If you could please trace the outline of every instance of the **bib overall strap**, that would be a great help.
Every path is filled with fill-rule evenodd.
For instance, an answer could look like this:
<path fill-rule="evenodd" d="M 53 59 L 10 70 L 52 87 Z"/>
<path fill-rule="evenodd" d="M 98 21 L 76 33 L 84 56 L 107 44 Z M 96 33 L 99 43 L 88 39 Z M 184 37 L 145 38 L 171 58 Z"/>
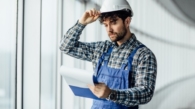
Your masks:
<path fill-rule="evenodd" d="M 103 53 L 99 60 L 98 61 L 97 66 L 94 71 L 95 71 L 95 75 L 94 75 L 96 78 L 99 68 L 100 70 L 101 65 L 104 60 L 106 61 L 107 59 L 107 62 L 104 62 L 104 65 L 107 65 L 108 60 L 113 49 L 112 47 L 109 47 L 107 51 L 108 52 Z"/>
<path fill-rule="evenodd" d="M 110 47 L 107 52 L 108 53 L 105 53 L 103 57 L 104 63 L 104 65 L 107 65 L 109 58 L 111 54 L 113 48 L 111 47 Z"/>
<path fill-rule="evenodd" d="M 123 65 L 122 64 L 122 69 L 126 69 L 125 68 L 128 64 L 128 69 L 131 69 L 131 64 L 133 60 L 134 55 L 136 54 L 137 50 L 143 47 L 146 47 L 143 45 L 141 45 L 134 50 L 133 51 L 130 55 L 128 59 L 126 60 L 125 61 Z"/>

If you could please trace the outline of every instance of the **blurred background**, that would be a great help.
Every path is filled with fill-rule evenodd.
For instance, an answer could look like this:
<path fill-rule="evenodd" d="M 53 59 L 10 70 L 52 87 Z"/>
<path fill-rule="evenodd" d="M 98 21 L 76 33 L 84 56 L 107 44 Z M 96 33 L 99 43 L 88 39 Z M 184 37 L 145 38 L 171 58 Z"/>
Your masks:
<path fill-rule="evenodd" d="M 59 73 L 60 66 L 64 65 L 69 67 L 85 69 L 93 72 L 92 65 L 91 63 L 72 58 L 62 53 L 59 49 L 59 42 L 68 29 L 74 25 L 81 16 L 85 10 L 93 8 L 100 9 L 103 0 L 0 0 L 0 109 L 90 109 L 93 100 L 83 98 L 75 97 L 67 85 L 64 79 Z M 153 51 L 156 56 L 158 63 L 158 72 L 155 91 L 153 98 L 148 104 L 141 105 L 139 109 L 195 109 L 195 42 L 195 0 L 128 0 L 134 12 L 131 25 L 131 31 L 135 33 L 136 37 Z M 90 42 L 106 40 L 109 40 L 104 27 L 98 22 L 98 21 L 87 26 L 83 32 L 80 38 L 81 41 Z"/>

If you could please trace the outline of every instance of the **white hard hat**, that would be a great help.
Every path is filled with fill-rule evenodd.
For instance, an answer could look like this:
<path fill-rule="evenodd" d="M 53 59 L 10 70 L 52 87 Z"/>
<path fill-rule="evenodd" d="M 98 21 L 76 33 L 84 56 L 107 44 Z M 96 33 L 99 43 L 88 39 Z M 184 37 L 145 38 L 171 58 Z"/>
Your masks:
<path fill-rule="evenodd" d="M 133 12 L 128 2 L 126 1 L 128 0 L 104 0 L 104 1 L 100 10 L 101 13 L 111 12 L 116 11 L 123 10 L 127 9 L 125 10 L 130 10 L 131 12 L 131 16 L 133 16 Z"/>

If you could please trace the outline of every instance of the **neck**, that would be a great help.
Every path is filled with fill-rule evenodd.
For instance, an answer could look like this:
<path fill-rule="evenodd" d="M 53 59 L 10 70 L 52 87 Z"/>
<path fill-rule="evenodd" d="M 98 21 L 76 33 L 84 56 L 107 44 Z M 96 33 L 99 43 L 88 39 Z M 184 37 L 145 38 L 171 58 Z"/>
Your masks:
<path fill-rule="evenodd" d="M 118 41 L 117 42 L 118 46 L 122 45 L 124 43 L 131 38 L 132 32 L 131 34 L 130 30 L 128 30 L 127 33 L 124 38 Z"/>

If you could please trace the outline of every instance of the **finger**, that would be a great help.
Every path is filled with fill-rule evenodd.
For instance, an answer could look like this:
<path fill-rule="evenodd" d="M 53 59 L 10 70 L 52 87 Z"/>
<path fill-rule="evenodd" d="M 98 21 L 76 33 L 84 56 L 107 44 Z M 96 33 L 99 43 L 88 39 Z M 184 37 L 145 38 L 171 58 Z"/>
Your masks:
<path fill-rule="evenodd" d="M 102 89 L 102 84 L 96 84 L 95 87 L 95 89 L 99 91 L 100 90 Z"/>
<path fill-rule="evenodd" d="M 86 11 L 86 12 L 90 17 L 90 11 L 88 11 L 90 10 Z"/>
<path fill-rule="evenodd" d="M 88 10 L 87 13 L 88 11 L 89 16 L 92 16 L 92 10 Z"/>
<path fill-rule="evenodd" d="M 94 16 L 94 14 L 93 10 L 90 10 L 90 15 L 93 16 Z"/>
<path fill-rule="evenodd" d="M 102 13 L 100 11 L 96 11 L 96 15 L 100 15 Z"/>
<path fill-rule="evenodd" d="M 98 83 L 98 85 L 102 85 L 101 86 L 105 85 L 105 83 Z"/>
<path fill-rule="evenodd" d="M 90 84 L 87 85 L 93 94 L 97 93 L 96 92 L 96 90 L 94 86 L 92 85 L 88 85 Z"/>
<path fill-rule="evenodd" d="M 94 18 L 94 20 L 97 20 L 99 17 L 99 15 L 96 15 Z"/>
<path fill-rule="evenodd" d="M 99 84 L 94 83 L 94 87 L 95 86 Z"/>
<path fill-rule="evenodd" d="M 91 9 L 93 17 L 95 14 L 95 9 L 93 9 L 95 8 Z"/>
<path fill-rule="evenodd" d="M 99 15 L 98 11 L 96 9 L 96 15 Z"/>
<path fill-rule="evenodd" d="M 94 7 L 93 9 L 93 15 L 95 16 L 97 13 L 97 11 Z"/>
<path fill-rule="evenodd" d="M 86 85 L 90 88 L 88 89 L 93 89 L 94 86 L 89 84 Z"/>
<path fill-rule="evenodd" d="M 99 87 L 99 84 L 95 84 L 94 83 L 95 87 Z"/>

